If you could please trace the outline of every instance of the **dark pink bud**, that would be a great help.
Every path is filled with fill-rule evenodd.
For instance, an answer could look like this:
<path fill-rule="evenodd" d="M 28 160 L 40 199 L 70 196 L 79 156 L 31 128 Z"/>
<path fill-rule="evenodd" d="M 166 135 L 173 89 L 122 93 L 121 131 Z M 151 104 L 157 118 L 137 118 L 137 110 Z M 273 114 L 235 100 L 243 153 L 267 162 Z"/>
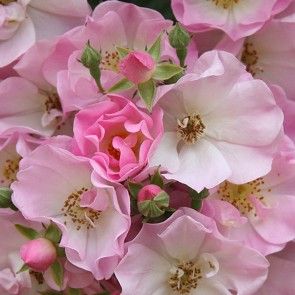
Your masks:
<path fill-rule="evenodd" d="M 42 272 L 48 269 L 52 265 L 55 260 L 57 256 L 56 249 L 52 242 L 44 238 L 37 238 L 39 239 L 32 240 L 23 245 L 20 250 L 20 255 L 22 259 L 25 263 L 27 265 L 32 269 L 38 272 Z"/>
<path fill-rule="evenodd" d="M 146 52 L 134 51 L 130 52 L 127 56 L 122 59 L 119 66 L 121 74 L 123 74 L 127 79 L 136 84 L 139 84 L 147 81 L 151 79 L 156 67 L 156 64 L 151 55 Z"/>
<path fill-rule="evenodd" d="M 141 202 L 149 200 L 153 200 L 162 190 L 159 186 L 152 184 L 148 184 L 150 185 L 147 185 L 142 188 L 141 189 L 138 194 L 138 202 Z"/>

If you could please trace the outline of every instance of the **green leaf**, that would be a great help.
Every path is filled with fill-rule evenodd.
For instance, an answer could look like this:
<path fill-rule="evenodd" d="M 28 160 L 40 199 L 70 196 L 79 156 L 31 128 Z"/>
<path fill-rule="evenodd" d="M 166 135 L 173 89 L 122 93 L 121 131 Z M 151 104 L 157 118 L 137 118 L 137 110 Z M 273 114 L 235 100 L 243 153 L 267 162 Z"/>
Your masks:
<path fill-rule="evenodd" d="M 52 223 L 47 227 L 47 228 L 44 235 L 45 238 L 53 242 L 54 243 L 59 243 L 61 238 L 61 232 L 57 226 Z"/>
<path fill-rule="evenodd" d="M 189 194 L 192 199 L 192 208 L 196 210 L 197 210 L 201 209 L 203 198 L 204 200 L 207 196 L 208 198 L 209 193 L 208 189 L 205 188 L 199 193 L 192 189 L 191 189 Z"/>
<path fill-rule="evenodd" d="M 51 265 L 51 269 L 53 277 L 53 278 L 56 284 L 60 287 L 61 287 L 63 283 L 63 279 L 64 273 L 63 267 L 59 261 L 57 260 Z"/>
<path fill-rule="evenodd" d="M 2 187 L 0 189 L 0 208 L 10 208 L 15 211 L 17 211 L 18 210 L 13 203 L 11 199 L 12 194 L 12 190 L 10 188 Z"/>
<path fill-rule="evenodd" d="M 155 172 L 154 176 L 153 174 L 150 181 L 152 185 L 153 184 L 157 185 L 161 188 L 163 189 L 164 185 L 164 183 L 163 178 L 159 171 L 159 169 Z"/>
<path fill-rule="evenodd" d="M 152 109 L 154 99 L 156 91 L 156 86 L 154 81 L 152 80 L 154 79 L 150 79 L 149 81 L 142 83 L 138 85 L 138 89 L 140 97 L 141 97 L 149 111 L 153 110 Z"/>
<path fill-rule="evenodd" d="M 134 87 L 134 84 L 127 79 L 125 78 L 121 80 L 111 87 L 107 92 L 110 93 L 118 92 L 130 89 L 130 88 Z"/>
<path fill-rule="evenodd" d="M 18 224 L 15 224 L 16 229 L 24 236 L 29 239 L 32 240 L 33 240 L 39 237 L 39 233 L 35 230 L 32 228 L 26 227 L 22 225 Z"/>
<path fill-rule="evenodd" d="M 105 91 L 102 86 L 100 81 L 101 75 L 100 66 L 99 68 L 101 61 L 101 54 L 94 48 L 90 45 L 90 41 L 89 40 L 86 44 L 86 45 L 82 54 L 80 62 L 87 68 L 89 69 L 91 75 L 94 79 L 100 91 L 100 92 L 105 93 Z"/>
<path fill-rule="evenodd" d="M 133 198 L 137 200 L 137 196 L 140 190 L 143 186 L 140 184 L 132 182 L 128 182 L 128 190 L 130 194 Z"/>
<path fill-rule="evenodd" d="M 116 49 L 120 57 L 120 58 L 124 58 L 126 56 L 130 53 L 130 49 L 121 47 L 116 47 Z"/>
<path fill-rule="evenodd" d="M 157 65 L 156 69 L 153 75 L 153 79 L 163 81 L 163 80 L 167 80 L 173 77 L 178 74 L 183 72 L 183 68 L 177 65 L 169 63 L 162 63 L 158 65 Z"/>
<path fill-rule="evenodd" d="M 150 48 L 148 51 L 148 52 L 153 58 L 156 62 L 159 61 L 161 53 L 161 42 L 162 36 L 161 34 Z"/>
<path fill-rule="evenodd" d="M 28 270 L 29 268 L 30 267 L 25 264 L 23 264 L 23 266 L 15 273 L 18 274 Z"/>

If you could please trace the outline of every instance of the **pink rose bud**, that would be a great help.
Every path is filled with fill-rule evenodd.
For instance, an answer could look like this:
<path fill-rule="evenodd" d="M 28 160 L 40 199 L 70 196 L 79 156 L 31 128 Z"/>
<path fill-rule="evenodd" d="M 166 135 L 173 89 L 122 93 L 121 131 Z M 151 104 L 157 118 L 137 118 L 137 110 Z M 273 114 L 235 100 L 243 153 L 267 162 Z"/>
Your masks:
<path fill-rule="evenodd" d="M 153 200 L 158 194 L 162 192 L 162 189 L 158 186 L 153 184 L 149 184 L 140 189 L 139 193 L 138 194 L 138 202 L 141 202 L 149 200 Z"/>
<path fill-rule="evenodd" d="M 32 269 L 38 272 L 42 272 L 48 269 L 52 265 L 55 260 L 57 256 L 56 249 L 52 243 L 48 240 L 44 238 L 37 238 L 39 239 L 32 240 L 23 245 L 20 250 L 20 255 L 22 259 L 25 263 L 28 266 Z"/>
<path fill-rule="evenodd" d="M 155 62 L 149 53 L 137 51 L 131 51 L 127 56 L 122 59 L 119 66 L 121 74 L 123 74 L 127 79 L 136 84 L 144 83 L 145 82 L 151 79 L 156 67 L 156 63 Z"/>

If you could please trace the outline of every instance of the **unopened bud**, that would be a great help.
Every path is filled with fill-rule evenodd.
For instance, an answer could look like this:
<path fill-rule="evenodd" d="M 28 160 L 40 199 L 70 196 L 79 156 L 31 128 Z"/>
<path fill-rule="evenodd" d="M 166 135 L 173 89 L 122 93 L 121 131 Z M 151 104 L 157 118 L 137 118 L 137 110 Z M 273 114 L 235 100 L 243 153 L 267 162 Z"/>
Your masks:
<path fill-rule="evenodd" d="M 142 215 L 148 218 L 155 218 L 160 216 L 164 214 L 166 210 L 169 206 L 169 195 L 158 186 L 153 184 L 151 184 L 144 187 L 139 191 L 138 196 L 138 209 Z"/>
<path fill-rule="evenodd" d="M 46 271 L 54 262 L 57 256 L 56 249 L 52 242 L 44 238 L 40 238 L 33 240 L 29 241 L 21 247 L 20 251 L 20 255 L 25 264 L 35 271 L 40 272 Z"/>
<path fill-rule="evenodd" d="M 134 52 L 131 52 L 125 57 L 121 60 L 120 65 L 119 64 L 121 74 L 123 74 L 127 79 L 135 84 L 140 84 L 146 82 L 151 79 L 154 72 L 156 68 L 156 66 L 155 62 L 150 54 L 146 52 L 136 51 L 132 51 Z"/>

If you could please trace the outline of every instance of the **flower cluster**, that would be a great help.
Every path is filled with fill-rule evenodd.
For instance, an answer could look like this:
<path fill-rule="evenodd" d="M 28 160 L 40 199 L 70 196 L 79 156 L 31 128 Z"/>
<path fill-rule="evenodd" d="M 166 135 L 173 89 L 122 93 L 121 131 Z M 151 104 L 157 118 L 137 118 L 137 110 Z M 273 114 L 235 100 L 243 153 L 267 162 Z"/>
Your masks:
<path fill-rule="evenodd" d="M 292 81 L 295 71 L 295 0 L 172 0 L 171 5 L 177 22 L 165 19 L 158 11 L 115 0 L 103 1 L 92 11 L 86 0 L 2 0 L 0 4 L 0 276 L 0 294 L 15 295 L 120 295 L 295 295 L 295 284 L 291 277 L 295 272 L 295 86 Z"/>

